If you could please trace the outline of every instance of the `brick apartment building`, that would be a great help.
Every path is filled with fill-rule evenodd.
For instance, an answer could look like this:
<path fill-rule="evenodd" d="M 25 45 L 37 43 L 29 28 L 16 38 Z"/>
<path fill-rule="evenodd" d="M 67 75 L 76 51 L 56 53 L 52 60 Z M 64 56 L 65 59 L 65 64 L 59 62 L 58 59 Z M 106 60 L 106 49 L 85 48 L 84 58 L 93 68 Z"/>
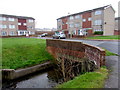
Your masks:
<path fill-rule="evenodd" d="M 116 17 L 118 18 L 115 18 L 115 28 L 114 35 L 120 35 L 120 17 Z"/>
<path fill-rule="evenodd" d="M 68 34 L 73 35 L 79 36 L 80 35 L 92 35 L 94 32 L 103 31 L 103 35 L 114 35 L 114 26 L 115 22 L 114 20 L 115 16 L 115 12 L 112 6 L 110 5 L 106 5 L 108 6 L 105 6 L 97 8 L 90 10 L 85 11 L 73 14 L 66 16 L 61 17 L 57 19 L 57 27 L 58 31 L 64 31 L 64 32 L 67 36 Z"/>
<path fill-rule="evenodd" d="M 12 15 L 0 14 L 0 36 L 22 36 L 27 34 L 31 35 L 35 34 L 35 19 L 31 17 L 18 16 Z"/>

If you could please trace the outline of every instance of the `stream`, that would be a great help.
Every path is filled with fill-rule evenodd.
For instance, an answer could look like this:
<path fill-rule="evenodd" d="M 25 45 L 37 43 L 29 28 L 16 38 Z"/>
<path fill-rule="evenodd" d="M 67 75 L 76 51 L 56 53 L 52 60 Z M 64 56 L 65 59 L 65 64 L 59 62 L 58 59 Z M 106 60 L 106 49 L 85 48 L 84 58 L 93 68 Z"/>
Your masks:
<path fill-rule="evenodd" d="M 50 70 L 39 72 L 29 75 L 26 76 L 12 81 L 4 81 L 2 85 L 2 88 L 52 88 L 61 83 L 62 79 L 59 78 L 61 77 L 58 78 L 59 73 L 56 73 L 54 69 Z"/>

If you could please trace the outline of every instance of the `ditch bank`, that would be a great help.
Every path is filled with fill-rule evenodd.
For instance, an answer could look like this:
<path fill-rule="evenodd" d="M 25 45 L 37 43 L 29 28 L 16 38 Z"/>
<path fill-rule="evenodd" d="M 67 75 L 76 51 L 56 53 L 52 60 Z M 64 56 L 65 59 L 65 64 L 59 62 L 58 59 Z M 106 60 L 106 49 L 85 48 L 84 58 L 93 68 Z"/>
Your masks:
<path fill-rule="evenodd" d="M 88 60 L 90 60 L 94 62 L 96 64 L 97 68 L 99 68 L 103 65 L 105 65 L 105 50 L 95 46 L 83 43 L 82 42 L 70 41 L 56 40 L 58 39 L 54 40 L 48 39 L 46 40 L 47 48 L 48 52 L 54 56 L 54 58 L 57 58 L 71 60 L 71 59 L 74 60 L 78 60 L 82 58 L 88 58 Z"/>
<path fill-rule="evenodd" d="M 27 75 L 30 74 L 37 72 L 41 70 L 44 70 L 49 68 L 52 67 L 52 64 L 49 60 L 48 62 L 34 66 L 25 68 L 23 69 L 13 70 L 15 69 L 2 69 L 2 79 L 5 80 L 11 80 L 19 78 Z"/>

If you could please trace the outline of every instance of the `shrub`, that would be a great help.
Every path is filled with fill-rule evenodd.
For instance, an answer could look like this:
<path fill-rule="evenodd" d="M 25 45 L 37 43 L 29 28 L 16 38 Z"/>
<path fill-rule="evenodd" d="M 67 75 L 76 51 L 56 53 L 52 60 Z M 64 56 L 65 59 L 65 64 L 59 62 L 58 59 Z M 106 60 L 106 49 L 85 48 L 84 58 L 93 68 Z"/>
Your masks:
<path fill-rule="evenodd" d="M 103 31 L 96 31 L 95 30 L 94 35 L 103 35 Z"/>

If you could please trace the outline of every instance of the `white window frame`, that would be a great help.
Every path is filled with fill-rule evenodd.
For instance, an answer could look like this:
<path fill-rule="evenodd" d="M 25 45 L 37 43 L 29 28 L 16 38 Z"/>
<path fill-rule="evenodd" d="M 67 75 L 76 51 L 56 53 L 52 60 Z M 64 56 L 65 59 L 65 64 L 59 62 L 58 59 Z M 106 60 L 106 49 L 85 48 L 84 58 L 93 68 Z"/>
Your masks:
<path fill-rule="evenodd" d="M 23 25 L 20 23 L 18 23 L 18 25 Z"/>
<path fill-rule="evenodd" d="M 86 19 L 83 19 L 83 22 L 86 22 Z"/>
<path fill-rule="evenodd" d="M 0 25 L 0 28 L 4 29 L 7 28 L 7 25 Z"/>
<path fill-rule="evenodd" d="M 69 27 L 72 28 L 74 27 L 74 24 L 69 24 Z"/>
<path fill-rule="evenodd" d="M 15 18 L 8 18 L 8 21 L 15 21 Z"/>
<path fill-rule="evenodd" d="M 96 12 L 95 10 L 95 15 L 101 15 L 102 13 L 102 11 L 101 10 L 97 10 Z"/>
<path fill-rule="evenodd" d="M 7 32 L 3 31 L 2 31 L 1 35 L 3 36 L 7 36 Z"/>
<path fill-rule="evenodd" d="M 94 25 L 102 25 L 102 20 L 95 20 L 94 23 Z"/>
<path fill-rule="evenodd" d="M 80 15 L 76 15 L 75 18 L 75 19 L 79 19 L 80 17 Z"/>
<path fill-rule="evenodd" d="M 28 24 L 24 23 L 22 24 L 25 26 Z"/>
<path fill-rule="evenodd" d="M 6 21 L 8 19 L 5 17 L 0 17 L 0 21 Z"/>
<path fill-rule="evenodd" d="M 15 25 L 9 25 L 10 30 L 11 29 L 15 29 Z"/>
<path fill-rule="evenodd" d="M 69 17 L 71 21 L 72 20 L 75 18 L 72 16 Z"/>
<path fill-rule="evenodd" d="M 88 21 L 91 21 L 93 19 L 90 17 L 89 16 Z"/>
<path fill-rule="evenodd" d="M 35 21 L 32 19 L 27 20 L 30 22 L 28 23 L 33 23 Z"/>
<path fill-rule="evenodd" d="M 58 22 L 62 21 L 60 20 L 62 19 L 58 19 Z"/>
<path fill-rule="evenodd" d="M 10 31 L 10 35 L 13 36 L 15 35 L 15 32 L 14 31 Z"/>
<path fill-rule="evenodd" d="M 79 27 L 79 24 L 77 23 L 76 22 L 75 27 Z"/>

